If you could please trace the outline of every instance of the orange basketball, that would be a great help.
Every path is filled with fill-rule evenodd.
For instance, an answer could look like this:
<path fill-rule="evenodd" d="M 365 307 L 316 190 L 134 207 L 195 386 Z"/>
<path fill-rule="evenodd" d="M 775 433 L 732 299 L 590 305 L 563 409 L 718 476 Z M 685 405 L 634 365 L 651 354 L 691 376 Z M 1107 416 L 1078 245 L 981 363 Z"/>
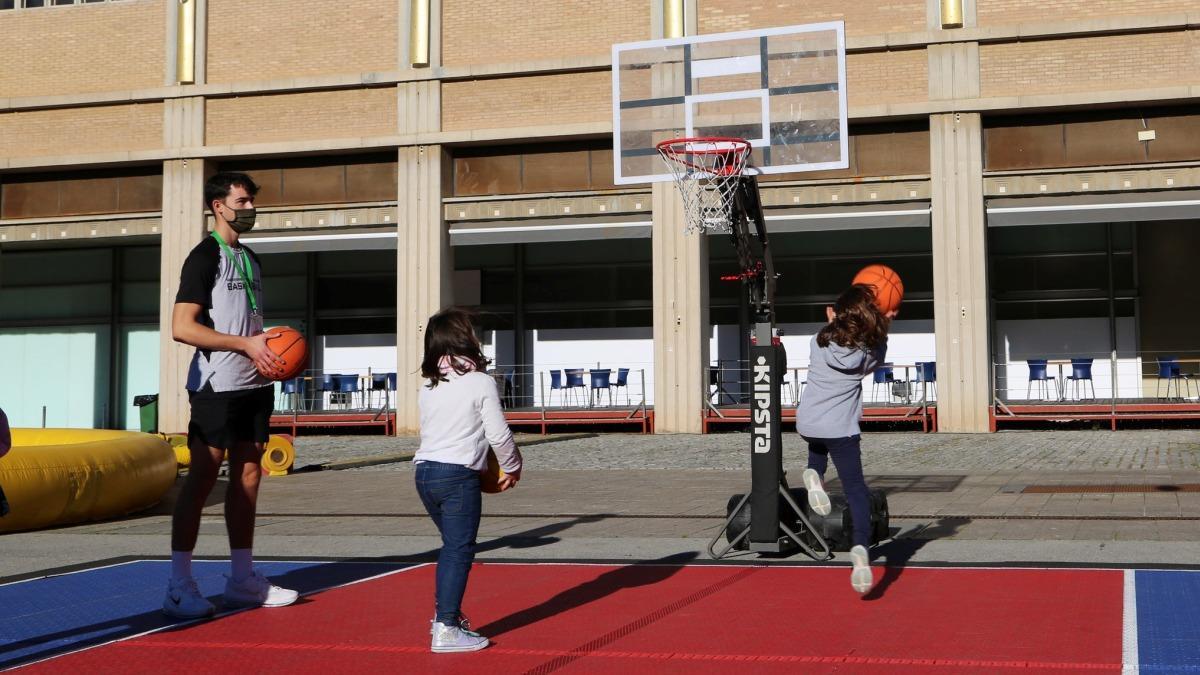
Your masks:
<path fill-rule="evenodd" d="M 863 268 L 853 279 L 853 284 L 864 284 L 874 288 L 876 306 L 885 313 L 898 309 L 903 299 L 904 288 L 901 279 L 895 271 L 883 264 L 874 264 Z"/>
<path fill-rule="evenodd" d="M 281 375 L 266 375 L 272 379 L 278 381 L 291 379 L 300 375 L 307 366 L 308 351 L 306 341 L 300 332 L 290 327 L 267 328 L 265 332 L 277 334 L 267 339 L 267 346 L 284 361 Z"/>
<path fill-rule="evenodd" d="M 492 494 L 500 492 L 499 485 L 499 480 L 506 475 L 504 471 L 500 469 L 498 459 L 493 450 L 489 447 L 487 457 L 487 467 L 481 474 L 481 478 L 480 483 L 482 492 Z"/>

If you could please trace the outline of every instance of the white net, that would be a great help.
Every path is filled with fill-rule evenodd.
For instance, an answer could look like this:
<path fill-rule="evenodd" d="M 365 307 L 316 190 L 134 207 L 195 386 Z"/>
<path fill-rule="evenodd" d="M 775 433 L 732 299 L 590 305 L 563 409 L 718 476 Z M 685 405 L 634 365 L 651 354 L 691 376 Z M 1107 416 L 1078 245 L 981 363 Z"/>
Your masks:
<path fill-rule="evenodd" d="M 656 147 L 670 169 L 682 198 L 687 233 L 712 231 L 729 232 L 731 227 L 730 219 L 736 184 L 746 165 L 751 145 L 742 139 L 704 138 L 700 139 L 678 139 L 661 143 Z"/>

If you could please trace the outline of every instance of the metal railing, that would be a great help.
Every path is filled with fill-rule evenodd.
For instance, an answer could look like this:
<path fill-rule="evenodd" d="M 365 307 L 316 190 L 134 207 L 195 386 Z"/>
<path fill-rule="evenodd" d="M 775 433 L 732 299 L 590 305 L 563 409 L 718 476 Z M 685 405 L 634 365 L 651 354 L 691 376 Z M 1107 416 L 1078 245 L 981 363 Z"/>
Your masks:
<path fill-rule="evenodd" d="M 356 369 L 350 368 L 335 372 L 316 369 L 307 370 L 295 378 L 277 383 L 275 390 L 275 412 L 294 415 L 327 412 L 358 413 L 374 413 L 377 418 L 394 408 L 397 377 L 395 372 L 377 372 L 370 368 Z"/>
<path fill-rule="evenodd" d="M 1146 351 L 1129 353 L 1108 352 L 1104 353 L 1039 354 L 1026 359 L 992 362 L 993 403 L 998 417 L 1017 417 L 1023 414 L 1038 415 L 1038 408 L 1066 407 L 1072 417 L 1086 406 L 1092 414 L 1118 415 L 1118 406 L 1133 406 L 1200 403 L 1200 351 L 1174 351 L 1170 353 Z"/>

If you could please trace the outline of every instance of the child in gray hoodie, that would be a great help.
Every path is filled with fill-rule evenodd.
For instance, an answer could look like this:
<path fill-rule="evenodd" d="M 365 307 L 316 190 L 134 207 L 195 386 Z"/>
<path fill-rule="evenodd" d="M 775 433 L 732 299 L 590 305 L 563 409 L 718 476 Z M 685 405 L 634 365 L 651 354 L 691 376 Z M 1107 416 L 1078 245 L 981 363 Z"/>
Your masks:
<path fill-rule="evenodd" d="M 811 341 L 807 385 L 797 409 L 796 428 L 809 445 L 808 466 L 802 475 L 810 506 L 820 515 L 828 515 L 832 509 L 822 481 L 831 456 L 844 490 L 853 521 L 851 560 L 853 565 L 851 582 L 856 592 L 866 593 L 874 583 L 868 553 L 871 532 L 869 491 L 862 470 L 859 421 L 862 414 L 862 380 L 884 362 L 887 346 L 887 332 L 895 311 L 884 314 L 875 306 L 873 289 L 866 285 L 854 285 L 841 294 L 834 306 L 825 308 L 829 322 Z"/>

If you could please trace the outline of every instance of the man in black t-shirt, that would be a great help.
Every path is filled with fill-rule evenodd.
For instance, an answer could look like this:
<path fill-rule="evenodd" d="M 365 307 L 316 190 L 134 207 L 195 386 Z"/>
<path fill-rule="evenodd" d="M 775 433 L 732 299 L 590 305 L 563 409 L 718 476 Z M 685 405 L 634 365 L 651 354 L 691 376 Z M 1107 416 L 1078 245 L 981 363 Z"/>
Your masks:
<path fill-rule="evenodd" d="M 173 339 L 197 348 L 188 370 L 187 389 L 192 412 L 187 437 L 192 461 L 175 509 L 172 530 L 172 572 L 162 610 L 175 618 L 194 618 L 212 615 L 216 609 L 199 591 L 191 571 L 191 556 L 196 543 L 202 510 L 227 453 L 229 464 L 229 481 L 225 502 L 225 519 L 231 550 L 231 571 L 224 592 L 225 607 L 284 606 L 296 601 L 297 592 L 277 587 L 252 568 L 252 545 L 261 462 L 274 400 L 271 376 L 279 372 L 280 359 L 267 347 L 262 315 L 263 289 L 261 268 L 257 256 L 237 240 L 256 223 L 253 199 L 259 188 L 248 175 L 237 173 L 217 173 L 204 186 L 205 207 L 214 213 L 215 230 L 192 249 L 184 263 L 172 318 Z"/>

